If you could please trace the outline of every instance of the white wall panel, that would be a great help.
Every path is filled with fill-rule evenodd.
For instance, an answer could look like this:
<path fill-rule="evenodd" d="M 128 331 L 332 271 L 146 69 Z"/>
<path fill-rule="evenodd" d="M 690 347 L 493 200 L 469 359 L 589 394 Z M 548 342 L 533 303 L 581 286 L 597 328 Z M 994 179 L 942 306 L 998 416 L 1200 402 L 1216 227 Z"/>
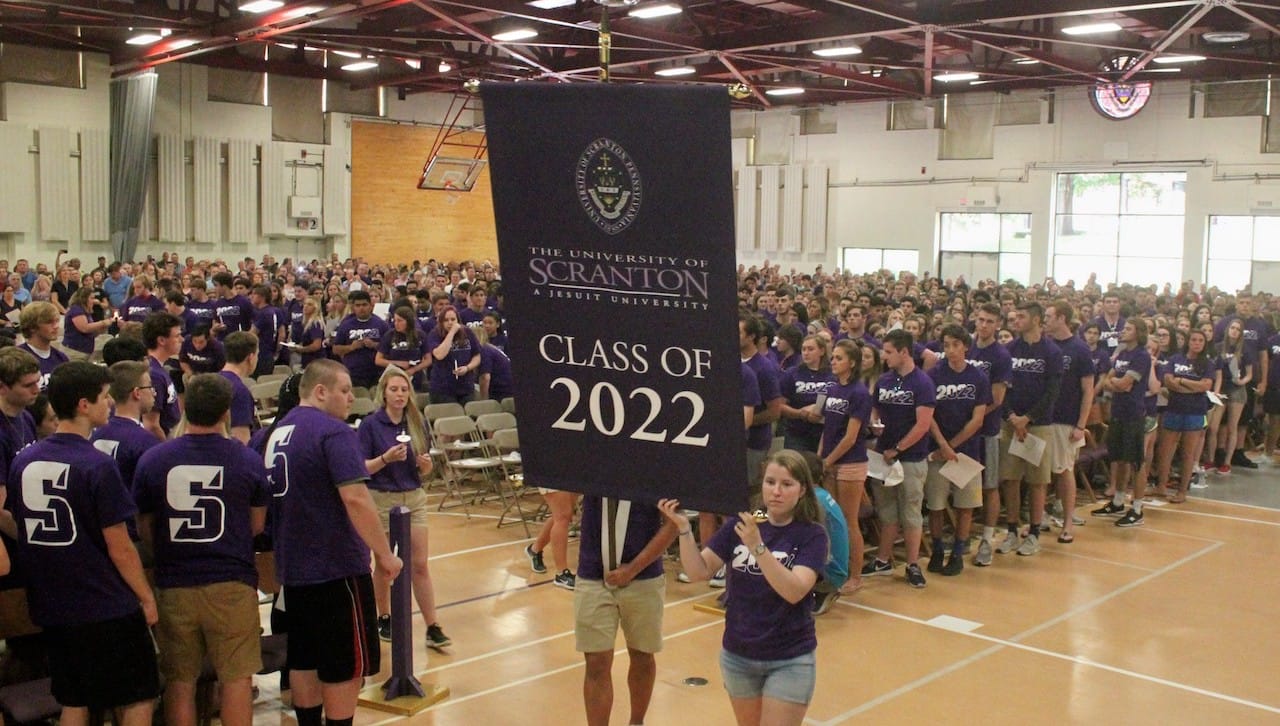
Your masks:
<path fill-rule="evenodd" d="M 744 166 L 738 170 L 738 186 L 736 192 L 735 228 L 736 246 L 739 251 L 752 251 L 756 249 L 757 210 L 758 167 Z"/>
<path fill-rule="evenodd" d="M 789 165 L 783 168 L 783 187 L 781 195 L 781 246 L 783 251 L 798 252 L 802 249 L 803 206 L 804 186 L 804 167 L 799 165 Z"/>
<path fill-rule="evenodd" d="M 13 123 L 0 123 L 0 172 L 0 233 L 24 233 L 35 228 L 35 205 L 36 201 L 35 162 L 29 150 L 32 143 L 32 132 L 27 126 Z"/>
<path fill-rule="evenodd" d="M 324 234 L 337 236 L 349 234 L 350 172 L 349 174 L 350 154 L 348 149 L 342 146 L 331 146 L 325 151 L 323 172 L 323 214 L 322 221 Z"/>
<path fill-rule="evenodd" d="M 806 183 L 803 202 L 803 251 L 811 253 L 826 253 L 826 245 L 828 201 L 828 167 L 816 165 L 807 167 L 805 171 Z"/>
<path fill-rule="evenodd" d="M 247 243 L 258 238 L 258 194 L 259 184 L 258 169 L 254 163 L 257 153 L 257 144 L 252 141 L 235 139 L 228 142 L 228 196 L 227 200 L 228 222 L 227 241 L 237 243 Z"/>
<path fill-rule="evenodd" d="M 72 232 L 78 225 L 79 215 L 75 205 L 75 180 L 71 155 L 71 130 L 63 128 L 41 127 L 38 131 L 39 159 L 39 185 L 40 239 L 64 241 L 72 239 Z"/>
<path fill-rule="evenodd" d="M 289 190 L 286 186 L 285 150 L 281 144 L 274 142 L 267 142 L 262 145 L 261 163 L 259 168 L 261 181 L 261 236 L 284 235 L 287 223 L 287 197 Z"/>
<path fill-rule="evenodd" d="M 193 148 L 193 186 L 194 198 L 193 229 L 195 242 L 217 243 L 223 240 L 222 227 L 223 205 L 222 201 L 223 177 L 221 158 L 221 139 L 203 137 L 194 139 Z"/>
<path fill-rule="evenodd" d="M 182 137 L 170 134 L 158 135 L 158 196 L 159 218 L 158 236 L 161 241 L 170 242 L 186 242 L 190 236 L 187 227 L 187 207 L 185 156 L 185 144 Z"/>
<path fill-rule="evenodd" d="M 759 204 L 759 223 L 758 234 L 761 250 L 768 252 L 778 251 L 779 247 L 780 217 L 780 196 L 781 166 L 764 166 L 759 168 L 760 189 Z"/>
<path fill-rule="evenodd" d="M 86 241 L 105 241 L 110 239 L 109 193 L 110 163 L 108 130 L 95 128 L 80 130 L 80 186 L 81 238 Z"/>

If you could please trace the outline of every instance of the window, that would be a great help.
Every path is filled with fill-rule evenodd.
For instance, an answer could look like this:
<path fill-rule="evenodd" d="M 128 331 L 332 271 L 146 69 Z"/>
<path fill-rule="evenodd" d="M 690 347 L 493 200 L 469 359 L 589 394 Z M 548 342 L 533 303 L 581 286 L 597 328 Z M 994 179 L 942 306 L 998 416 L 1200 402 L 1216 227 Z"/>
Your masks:
<path fill-rule="evenodd" d="M 1251 283 L 1255 262 L 1271 263 L 1280 261 L 1280 247 L 1275 241 L 1280 233 L 1280 217 L 1260 216 L 1209 216 L 1206 284 L 1232 293 Z"/>
<path fill-rule="evenodd" d="M 1093 274 L 1100 285 L 1117 282 L 1147 285 L 1181 280 L 1186 173 L 1137 172 L 1133 173 L 1083 173 L 1059 174 L 1057 180 L 1057 202 L 1054 223 L 1053 275 L 1060 283 L 1072 279 L 1080 286 Z"/>
<path fill-rule="evenodd" d="M 902 271 L 917 272 L 919 268 L 918 264 L 919 252 L 914 250 L 867 248 L 841 248 L 841 269 L 857 274 L 867 274 L 884 268 L 896 273 Z"/>
<path fill-rule="evenodd" d="M 942 213 L 940 217 L 939 236 L 941 253 L 940 276 L 945 279 L 963 276 L 970 282 L 984 279 L 1013 280 L 1029 285 L 1030 269 L 1031 214 L 967 213 Z"/>

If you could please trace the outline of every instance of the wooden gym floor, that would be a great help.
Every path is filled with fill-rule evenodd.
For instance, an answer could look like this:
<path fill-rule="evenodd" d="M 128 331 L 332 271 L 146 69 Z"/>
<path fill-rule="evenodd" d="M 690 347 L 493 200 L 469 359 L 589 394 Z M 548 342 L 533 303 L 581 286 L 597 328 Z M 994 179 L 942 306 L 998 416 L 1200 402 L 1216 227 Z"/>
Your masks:
<path fill-rule="evenodd" d="M 1145 527 L 1123 530 L 1088 516 L 1087 504 L 1076 510 L 1089 521 L 1069 546 L 1047 534 L 1039 556 L 998 555 L 990 568 L 967 567 L 958 578 L 928 574 L 928 588 L 914 591 L 903 581 L 901 559 L 893 577 L 868 578 L 863 590 L 818 619 L 818 683 L 806 724 L 887 723 L 909 719 L 945 723 L 1280 723 L 1275 607 L 1280 601 L 1280 580 L 1271 568 L 1280 560 L 1280 511 L 1194 498 L 1179 506 L 1148 506 Z M 470 521 L 457 510 L 431 515 L 431 564 L 442 625 L 455 643 L 443 654 L 425 649 L 422 618 L 415 618 L 415 667 L 424 683 L 448 687 L 451 697 L 408 720 L 361 708 L 355 725 L 582 724 L 582 656 L 574 651 L 571 593 L 551 586 L 554 563 L 547 552 L 547 575 L 531 575 L 522 549 L 528 541 L 519 525 L 496 529 L 496 510 L 474 509 Z M 706 586 L 677 583 L 678 564 L 668 562 L 664 649 L 647 724 L 733 724 L 717 665 L 722 621 L 693 607 L 715 595 Z M 257 725 L 293 724 L 292 711 L 281 705 L 275 676 L 258 677 Z M 614 723 L 627 723 L 626 658 L 620 638 L 614 669 Z M 384 646 L 384 673 L 372 680 L 381 683 L 388 671 L 389 646 Z M 688 677 L 706 678 L 706 686 L 684 685 Z M 576 540 L 570 540 L 570 558 L 576 565 Z"/>

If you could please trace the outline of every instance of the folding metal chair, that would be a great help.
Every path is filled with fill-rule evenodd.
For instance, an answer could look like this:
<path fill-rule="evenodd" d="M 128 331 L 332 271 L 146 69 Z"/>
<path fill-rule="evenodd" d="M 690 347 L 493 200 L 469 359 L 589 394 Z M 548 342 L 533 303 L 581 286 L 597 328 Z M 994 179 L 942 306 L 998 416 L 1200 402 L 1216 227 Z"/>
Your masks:
<path fill-rule="evenodd" d="M 487 414 L 498 413 L 502 411 L 500 402 L 490 399 L 481 399 L 466 403 L 464 408 L 466 415 L 476 419 Z"/>
<path fill-rule="evenodd" d="M 475 423 L 469 416 L 440 418 L 433 423 L 433 431 L 439 439 L 437 445 L 444 453 L 442 457 L 451 494 L 456 495 L 460 501 L 465 502 L 461 488 L 462 481 L 470 476 L 478 476 L 499 498 L 506 506 L 506 496 L 501 487 L 494 485 L 496 479 L 501 473 L 501 463 L 497 457 L 491 455 L 485 443 L 480 440 L 480 435 Z M 445 508 L 445 501 L 441 501 L 439 509 Z M 446 443 L 443 437 L 450 437 Z M 479 496 L 479 490 L 474 495 Z"/>

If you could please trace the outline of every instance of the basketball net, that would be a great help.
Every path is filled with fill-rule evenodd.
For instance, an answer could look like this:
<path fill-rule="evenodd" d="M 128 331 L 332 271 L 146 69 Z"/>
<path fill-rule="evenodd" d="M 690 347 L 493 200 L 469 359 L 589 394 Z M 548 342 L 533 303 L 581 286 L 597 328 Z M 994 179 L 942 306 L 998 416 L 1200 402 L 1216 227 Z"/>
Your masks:
<path fill-rule="evenodd" d="M 459 200 L 460 193 L 452 180 L 446 180 L 443 184 L 442 188 L 446 193 L 446 203 L 453 206 Z"/>

